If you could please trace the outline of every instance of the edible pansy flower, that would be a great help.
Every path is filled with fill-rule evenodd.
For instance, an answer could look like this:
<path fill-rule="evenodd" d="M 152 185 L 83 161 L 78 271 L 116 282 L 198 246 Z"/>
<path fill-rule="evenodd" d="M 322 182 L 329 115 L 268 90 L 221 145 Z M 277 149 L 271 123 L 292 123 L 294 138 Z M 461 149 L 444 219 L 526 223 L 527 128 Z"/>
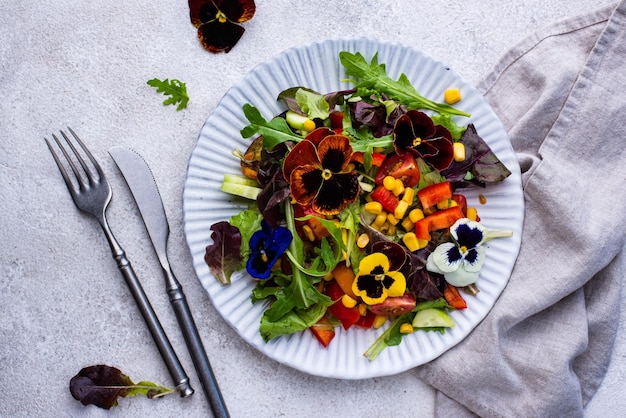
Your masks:
<path fill-rule="evenodd" d="M 314 211 L 323 215 L 332 215 L 338 213 L 357 199 L 360 189 L 357 172 L 348 169 L 353 152 L 349 139 L 341 135 L 330 135 L 325 137 L 317 144 L 307 139 L 302 140 L 291 150 L 285 159 L 283 166 L 283 173 L 290 185 L 290 190 L 295 201 L 299 204 L 305 206 L 310 204 Z"/>
<path fill-rule="evenodd" d="M 512 235 L 511 231 L 488 230 L 479 223 L 463 217 L 454 223 L 450 230 L 450 235 L 454 241 L 441 244 L 428 256 L 426 267 L 428 271 L 442 274 L 448 283 L 454 286 L 463 287 L 476 282 L 485 260 L 485 249 L 482 244 L 491 239 L 499 237 L 507 237 Z"/>
<path fill-rule="evenodd" d="M 380 252 L 375 252 L 362 259 L 359 265 L 359 271 L 353 282 L 352 287 L 353 292 L 362 299 L 365 304 L 372 305 L 382 303 L 389 297 L 393 297 L 402 296 L 406 289 L 406 280 L 404 275 L 398 270 L 391 270 L 392 266 L 388 257 L 384 254 Z"/>
<path fill-rule="evenodd" d="M 250 276 L 256 279 L 264 280 L 270 277 L 272 268 L 289 246 L 293 237 L 289 229 L 284 227 L 279 226 L 273 229 L 264 219 L 261 223 L 262 229 L 254 233 L 251 237 L 249 242 L 250 252 L 246 265 L 246 269 Z"/>
<path fill-rule="evenodd" d="M 188 0 L 191 22 L 198 30 L 198 37 L 203 47 L 211 52 L 224 52 L 228 53 L 241 37 L 246 30 L 238 24 L 250 20 L 254 15 L 256 8 L 255 4 L 253 0 Z"/>
<path fill-rule="evenodd" d="M 416 156 L 423 158 L 430 166 L 440 171 L 448 168 L 453 160 L 453 139 L 448 129 L 440 125 L 435 125 L 430 117 L 421 111 L 411 110 L 398 118 L 395 124 L 393 133 L 395 150 L 398 154 L 409 152 Z"/>

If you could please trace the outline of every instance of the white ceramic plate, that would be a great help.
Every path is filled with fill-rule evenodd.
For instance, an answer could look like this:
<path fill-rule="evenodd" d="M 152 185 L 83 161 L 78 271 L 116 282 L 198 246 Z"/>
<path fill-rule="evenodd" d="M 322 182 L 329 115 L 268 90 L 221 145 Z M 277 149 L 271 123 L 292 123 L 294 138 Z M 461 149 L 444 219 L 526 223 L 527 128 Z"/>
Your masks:
<path fill-rule="evenodd" d="M 205 122 L 190 158 L 183 197 L 184 229 L 196 272 L 216 309 L 244 340 L 274 360 L 313 375 L 345 379 L 360 379 L 396 374 L 430 361 L 463 340 L 488 313 L 508 281 L 520 248 L 524 206 L 519 166 L 503 126 L 479 93 L 445 65 L 412 48 L 391 43 L 360 38 L 324 41 L 288 50 L 255 68 L 242 80 L 231 88 Z M 514 237 L 491 241 L 488 245 L 486 262 L 477 284 L 482 291 L 475 297 L 467 297 L 468 309 L 451 313 L 457 325 L 444 334 L 419 331 L 405 337 L 399 346 L 387 348 L 372 362 L 362 355 L 384 330 L 337 329 L 337 335 L 327 349 L 322 348 L 310 332 L 302 332 L 265 343 L 259 333 L 259 322 L 266 305 L 250 303 L 250 296 L 254 283 L 245 272 L 235 273 L 231 285 L 223 286 L 213 277 L 204 261 L 205 247 L 212 242 L 210 228 L 213 223 L 225 220 L 247 207 L 248 202 L 234 198 L 218 190 L 225 173 L 239 173 L 239 162 L 230 153 L 236 148 L 245 151 L 251 140 L 241 138 L 240 130 L 248 124 L 241 107 L 247 102 L 257 107 L 267 120 L 284 110 L 276 100 L 277 95 L 287 87 L 306 86 L 322 93 L 351 88 L 351 84 L 342 81 L 346 77 L 338 58 L 340 51 L 360 52 L 368 61 L 378 51 L 380 64 L 385 62 L 388 74 L 396 79 L 403 71 L 422 95 L 440 102 L 445 89 L 456 87 L 461 89 L 463 100 L 456 106 L 472 114 L 471 119 L 461 118 L 460 123 L 474 123 L 479 133 L 513 174 L 503 182 L 487 189 L 464 191 L 470 205 L 478 207 L 482 222 L 487 228 L 511 229 Z M 479 192 L 486 196 L 487 202 L 484 206 L 478 203 Z"/>

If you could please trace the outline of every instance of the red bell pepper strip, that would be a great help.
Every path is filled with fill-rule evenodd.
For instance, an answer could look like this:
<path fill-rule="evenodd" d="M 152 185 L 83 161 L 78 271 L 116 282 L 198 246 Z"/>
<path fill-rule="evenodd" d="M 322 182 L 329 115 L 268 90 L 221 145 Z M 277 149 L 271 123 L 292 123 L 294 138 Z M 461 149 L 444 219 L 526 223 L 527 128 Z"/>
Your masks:
<path fill-rule="evenodd" d="M 309 328 L 313 334 L 323 347 L 328 347 L 328 346 L 335 335 L 335 330 L 331 323 L 326 317 L 322 317 L 318 322 Z"/>
<path fill-rule="evenodd" d="M 464 217 L 464 214 L 459 206 L 454 206 L 447 209 L 439 210 L 415 223 L 415 233 L 418 238 L 426 240 L 430 240 L 430 232 L 442 229 L 450 228 L 456 221 Z"/>
<path fill-rule="evenodd" d="M 377 315 L 372 312 L 373 311 L 368 310 L 366 314 L 366 315 L 360 317 L 360 318 L 355 324 L 355 326 L 366 329 L 368 329 L 372 327 Z"/>
<path fill-rule="evenodd" d="M 373 152 L 372 155 L 372 163 L 371 161 L 372 166 L 380 167 L 387 156 L 385 154 Z M 351 161 L 361 163 L 359 164 L 364 164 L 364 153 L 362 152 L 354 152 Z"/>
<path fill-rule="evenodd" d="M 389 213 L 394 213 L 395 210 L 399 203 L 399 198 L 392 193 L 391 191 L 387 190 L 384 186 L 380 185 L 373 190 L 370 195 L 372 199 L 382 204 L 384 210 Z"/>
<path fill-rule="evenodd" d="M 465 196 L 461 194 L 453 194 L 452 196 L 452 200 L 456 202 L 457 204 L 461 209 L 465 217 L 466 215 L 467 217 L 467 201 Z"/>
<path fill-rule="evenodd" d="M 344 305 L 341 299 L 344 293 L 340 286 L 335 281 L 331 281 L 326 284 L 325 293 L 329 297 L 336 302 L 328 308 L 329 312 L 341 322 L 344 329 L 347 330 L 359 320 L 361 316 L 357 307 L 349 308 Z"/>
<path fill-rule="evenodd" d="M 456 287 L 448 283 L 445 288 L 443 294 L 444 298 L 449 305 L 459 310 L 467 308 L 467 304 Z"/>
<path fill-rule="evenodd" d="M 418 191 L 417 194 L 419 200 L 424 210 L 436 205 L 440 202 L 452 198 L 452 190 L 451 185 L 449 181 L 438 183 L 430 185 Z"/>

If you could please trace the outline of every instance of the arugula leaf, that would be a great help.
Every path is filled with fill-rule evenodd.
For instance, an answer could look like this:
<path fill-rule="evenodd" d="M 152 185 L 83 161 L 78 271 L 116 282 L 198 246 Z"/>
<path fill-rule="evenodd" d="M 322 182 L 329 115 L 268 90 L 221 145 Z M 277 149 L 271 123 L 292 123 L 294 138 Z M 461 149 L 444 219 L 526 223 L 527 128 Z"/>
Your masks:
<path fill-rule="evenodd" d="M 145 381 L 134 383 L 130 378 L 115 367 L 104 365 L 95 365 L 81 369 L 79 373 L 70 380 L 70 391 L 73 397 L 84 405 L 94 405 L 101 408 L 106 409 L 117 406 L 119 397 L 131 397 L 139 395 L 144 395 L 151 399 L 161 397 L 176 392 L 176 390 L 157 385 L 151 382 Z"/>
<path fill-rule="evenodd" d="M 416 109 L 426 109 L 433 110 L 441 114 L 459 115 L 469 117 L 469 114 L 444 103 L 438 103 L 424 97 L 414 88 L 406 75 L 402 73 L 398 80 L 394 80 L 386 74 L 386 69 L 384 64 L 378 64 L 378 54 L 376 53 L 369 64 L 362 55 L 358 52 L 354 54 L 343 50 L 340 54 L 340 62 L 345 67 L 347 75 L 361 80 L 355 82 L 357 89 L 372 89 L 384 94 L 397 101 L 404 104 L 409 108 Z"/>
<path fill-rule="evenodd" d="M 164 105 L 174 105 L 178 103 L 176 110 L 179 111 L 187 107 L 189 100 L 186 88 L 186 84 L 176 79 L 168 80 L 169 79 L 161 80 L 155 78 L 148 81 L 147 84 L 157 89 L 156 91 L 170 97 L 163 102 Z"/>
<path fill-rule="evenodd" d="M 242 129 L 241 133 L 244 138 L 248 138 L 256 134 L 263 135 L 263 148 L 270 149 L 279 144 L 286 141 L 294 141 L 299 142 L 304 138 L 293 133 L 284 118 L 279 117 L 275 117 L 269 121 L 265 120 L 258 109 L 247 103 L 242 107 L 244 113 L 250 124 Z"/>

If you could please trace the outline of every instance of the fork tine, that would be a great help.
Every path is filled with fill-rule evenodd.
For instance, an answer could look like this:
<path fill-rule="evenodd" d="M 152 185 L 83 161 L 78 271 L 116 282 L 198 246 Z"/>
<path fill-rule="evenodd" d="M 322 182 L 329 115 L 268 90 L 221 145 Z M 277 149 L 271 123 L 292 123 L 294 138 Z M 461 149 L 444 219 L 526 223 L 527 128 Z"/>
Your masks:
<path fill-rule="evenodd" d="M 87 178 L 87 181 L 81 181 L 82 176 L 79 174 L 79 170 L 69 157 L 66 153 L 66 155 L 74 172 L 80 183 L 81 187 L 90 185 L 94 183 L 94 180 L 92 172 L 79 152 L 75 146 L 65 133 L 66 132 L 60 131 L 60 133 L 67 143 L 72 151 L 76 159 L 82 167 L 84 173 Z M 79 141 L 82 149 L 86 151 L 86 147 Z"/>
<path fill-rule="evenodd" d="M 47 138 L 44 138 L 48 147 L 63 178 L 69 191 L 73 198 L 77 197 L 76 196 L 76 189 L 69 176 L 57 153 L 53 148 L 50 142 Z M 67 159 L 71 162 L 68 158 L 67 154 L 60 143 L 58 139 L 55 135 L 52 135 L 55 140 L 57 144 L 61 149 L 65 155 L 66 159 Z"/>
<path fill-rule="evenodd" d="M 100 165 L 92 154 L 82 141 L 74 131 L 69 127 L 68 128 L 69 132 L 71 133 L 83 150 L 91 162 L 94 168 L 95 168 L 100 180 L 103 181 L 105 180 L 105 176 L 103 171 Z M 84 163 L 84 160 L 81 159 L 81 163 Z M 85 168 L 85 165 L 82 166 Z"/>

